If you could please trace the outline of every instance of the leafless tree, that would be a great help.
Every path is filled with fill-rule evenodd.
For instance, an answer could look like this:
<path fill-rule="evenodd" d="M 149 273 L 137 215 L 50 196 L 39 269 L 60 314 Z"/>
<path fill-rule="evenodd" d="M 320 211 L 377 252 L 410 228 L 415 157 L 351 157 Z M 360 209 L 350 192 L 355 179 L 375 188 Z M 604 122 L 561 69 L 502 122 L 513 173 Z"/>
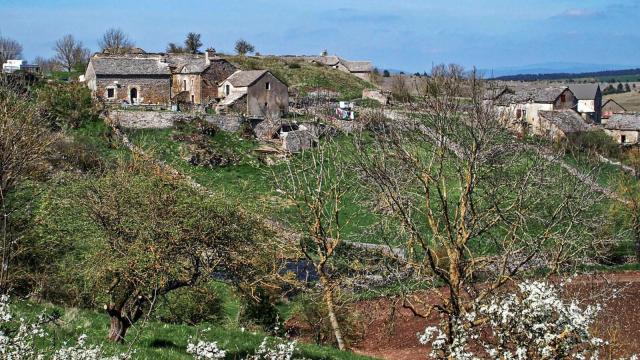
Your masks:
<path fill-rule="evenodd" d="M 236 42 L 235 47 L 235 51 L 236 51 L 238 55 L 244 56 L 249 53 L 251 53 L 255 51 L 255 47 L 247 41 L 242 39 L 241 39 Z"/>
<path fill-rule="evenodd" d="M 4 37 L 0 37 L 0 64 L 4 64 L 7 60 L 12 59 L 20 59 L 22 56 L 22 48 L 21 44 L 14 40 Z"/>
<path fill-rule="evenodd" d="M 339 161 L 337 148 L 327 140 L 321 147 L 299 156 L 308 158 L 304 161 L 290 160 L 285 174 L 276 174 L 277 185 L 286 195 L 298 211 L 298 217 L 299 223 L 294 224 L 296 228 L 302 232 L 299 242 L 299 249 L 309 261 L 313 263 L 318 274 L 323 294 L 323 300 L 327 308 L 330 324 L 338 346 L 341 350 L 345 349 L 345 343 L 336 312 L 335 292 L 338 284 L 331 271 L 331 267 L 336 254 L 336 250 L 343 242 L 342 229 L 350 220 L 343 215 L 342 209 L 345 196 L 353 189 L 353 181 L 347 175 L 344 164 Z"/>
<path fill-rule="evenodd" d="M 54 49 L 56 52 L 54 59 L 60 63 L 69 73 L 76 67 L 87 63 L 90 56 L 90 49 L 83 47 L 82 41 L 76 40 L 70 33 L 56 42 Z"/>
<path fill-rule="evenodd" d="M 18 244 L 19 240 L 11 229 L 11 217 L 25 205 L 14 197 L 14 193 L 21 183 L 28 179 L 37 179 L 47 171 L 46 160 L 53 138 L 40 119 L 39 109 L 32 103 L 4 87 L 0 87 L 0 212 L 0 223 L 2 254 L 2 262 L 0 270 L 0 288 L 3 292 L 8 290 L 9 276 L 12 261 L 15 257 L 14 251 Z"/>
<path fill-rule="evenodd" d="M 603 244 L 599 231 L 602 219 L 594 215 L 594 207 L 602 199 L 561 167 L 522 146 L 497 123 L 493 109 L 482 101 L 484 84 L 474 73 L 464 77 L 459 67 L 442 67 L 435 70 L 424 90 L 421 111 L 409 113 L 395 112 L 393 121 L 384 120 L 374 128 L 373 136 L 362 136 L 356 143 L 358 150 L 357 159 L 362 175 L 372 192 L 378 194 L 393 216 L 385 218 L 390 228 L 401 227 L 393 241 L 404 243 L 408 251 L 409 262 L 417 275 L 434 281 L 433 294 L 440 298 L 439 302 L 425 301 L 425 297 L 414 295 L 405 297 L 404 305 L 417 315 L 427 317 L 435 311 L 445 318 L 448 341 L 453 341 L 456 329 L 451 325 L 475 306 L 529 270 L 543 269 L 556 273 L 594 254 Z M 435 284 L 444 284 L 443 290 Z"/>
<path fill-rule="evenodd" d="M 166 52 L 169 53 L 186 53 L 187 51 L 185 48 L 172 42 L 167 45 Z"/>
<path fill-rule="evenodd" d="M 35 58 L 34 63 L 38 65 L 43 73 L 49 73 L 56 70 L 59 67 L 57 63 L 54 59 L 48 59 L 40 56 Z"/>
<path fill-rule="evenodd" d="M 129 39 L 128 35 L 118 28 L 109 28 L 102 37 L 102 38 L 97 41 L 102 51 L 107 51 L 113 54 L 120 54 L 125 53 L 136 45 Z"/>

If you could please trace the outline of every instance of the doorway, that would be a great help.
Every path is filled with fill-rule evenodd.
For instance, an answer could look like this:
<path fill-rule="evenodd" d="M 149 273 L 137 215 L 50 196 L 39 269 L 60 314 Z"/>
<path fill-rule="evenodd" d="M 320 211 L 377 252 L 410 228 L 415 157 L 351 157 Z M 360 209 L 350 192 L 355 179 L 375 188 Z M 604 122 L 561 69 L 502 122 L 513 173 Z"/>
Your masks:
<path fill-rule="evenodd" d="M 130 103 L 133 104 L 137 104 L 138 100 L 138 93 L 137 88 L 132 88 L 130 91 Z"/>

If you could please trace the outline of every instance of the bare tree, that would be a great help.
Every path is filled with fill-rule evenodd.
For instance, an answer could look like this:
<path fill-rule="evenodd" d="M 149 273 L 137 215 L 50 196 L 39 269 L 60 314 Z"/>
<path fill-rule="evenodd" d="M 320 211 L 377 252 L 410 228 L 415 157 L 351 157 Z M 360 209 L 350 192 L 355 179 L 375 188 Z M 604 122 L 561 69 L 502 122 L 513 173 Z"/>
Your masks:
<path fill-rule="evenodd" d="M 20 241 L 11 228 L 11 217 L 25 205 L 13 196 L 15 191 L 22 182 L 28 179 L 36 179 L 46 172 L 46 160 L 53 138 L 40 119 L 39 109 L 32 103 L 4 87 L 0 87 L 0 217 L 0 225 L 2 253 L 2 263 L 0 269 L 0 288 L 3 292 L 8 290 L 9 276 L 12 261 L 15 257 L 14 251 Z"/>
<path fill-rule="evenodd" d="M 87 63 L 90 56 L 90 49 L 83 47 L 82 41 L 76 40 L 70 33 L 56 42 L 54 49 L 56 52 L 54 59 L 60 63 L 69 73 L 76 67 Z"/>
<path fill-rule="evenodd" d="M 326 142 L 316 150 L 306 153 L 300 156 L 309 158 L 305 161 L 289 162 L 286 174 L 276 175 L 277 185 L 283 191 L 299 212 L 297 228 L 303 232 L 299 242 L 299 249 L 309 261 L 313 263 L 318 274 L 323 295 L 323 300 L 327 308 L 330 324 L 338 346 L 341 350 L 345 350 L 345 343 L 336 312 L 335 293 L 337 285 L 336 276 L 331 270 L 332 263 L 336 255 L 336 249 L 343 244 L 342 229 L 349 221 L 342 212 L 342 208 L 345 195 L 352 190 L 353 181 L 347 176 L 344 165 L 338 160 L 338 152 L 330 142 Z"/>
<path fill-rule="evenodd" d="M 251 53 L 255 51 L 255 47 L 253 45 L 246 41 L 242 39 L 241 39 L 236 42 L 235 47 L 235 51 L 236 51 L 238 55 L 244 56 L 249 53 Z"/>
<path fill-rule="evenodd" d="M 22 56 L 22 48 L 21 44 L 14 40 L 4 37 L 0 37 L 0 64 L 4 64 L 7 60 L 12 59 L 20 59 Z"/>
<path fill-rule="evenodd" d="M 107 51 L 113 54 L 120 54 L 125 53 L 129 50 L 134 47 L 134 43 L 129 39 L 128 35 L 118 28 L 109 28 L 104 34 L 101 39 L 98 40 L 98 43 L 102 51 Z"/>
<path fill-rule="evenodd" d="M 464 77 L 458 67 L 436 69 L 425 89 L 421 112 L 407 113 L 395 112 L 393 121 L 384 120 L 374 128 L 374 136 L 364 136 L 356 142 L 358 150 L 357 160 L 364 179 L 374 193 L 378 194 L 393 216 L 385 219 L 390 228 L 401 227 L 396 238 L 387 240 L 406 244 L 410 265 L 421 278 L 434 280 L 434 288 L 431 292 L 441 299 L 437 304 L 417 295 L 407 296 L 403 304 L 417 315 L 427 317 L 435 311 L 444 317 L 447 340 L 451 344 L 460 328 L 452 326 L 476 305 L 484 301 L 527 271 L 542 269 L 555 273 L 592 255 L 603 244 L 598 234 L 602 219 L 594 215 L 595 206 L 601 198 L 563 168 L 521 145 L 497 123 L 493 109 L 482 101 L 483 83 L 473 74 Z M 441 290 L 437 284 L 443 284 L 446 290 Z"/>
<path fill-rule="evenodd" d="M 188 52 L 192 54 L 196 54 L 199 52 L 199 48 L 203 45 L 201 41 L 201 34 L 200 34 L 192 32 L 188 33 L 184 43 L 186 52 Z"/>
<path fill-rule="evenodd" d="M 57 62 L 53 59 L 49 59 L 42 57 L 39 56 L 35 58 L 34 63 L 38 65 L 39 66 L 41 71 L 46 74 L 56 70 L 56 68 L 59 68 Z"/>

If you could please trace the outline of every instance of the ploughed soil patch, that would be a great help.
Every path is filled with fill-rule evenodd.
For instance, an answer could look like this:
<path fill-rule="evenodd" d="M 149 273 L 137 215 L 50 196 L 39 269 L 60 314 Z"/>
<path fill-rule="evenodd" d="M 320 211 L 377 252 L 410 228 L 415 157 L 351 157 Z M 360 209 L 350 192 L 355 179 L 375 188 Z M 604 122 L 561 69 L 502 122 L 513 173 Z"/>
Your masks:
<path fill-rule="evenodd" d="M 610 342 L 604 358 L 617 358 L 634 354 L 640 354 L 640 271 L 581 275 L 573 279 L 565 287 L 567 295 L 580 301 L 582 305 L 601 303 L 603 308 L 593 329 L 594 334 Z M 411 360 L 426 359 L 430 349 L 418 342 L 417 333 L 423 332 L 426 326 L 439 324 L 438 314 L 432 314 L 426 319 L 414 315 L 413 311 L 403 306 L 400 298 L 381 298 L 373 300 L 362 301 L 355 304 L 355 309 L 362 324 L 360 338 L 351 342 L 351 348 L 358 353 L 378 358 L 398 360 L 402 359 Z M 287 325 L 297 327 L 303 341 L 311 340 L 305 334 L 305 327 L 294 318 Z M 434 304 L 439 297 L 429 293 L 418 293 L 415 297 Z M 421 310 L 421 306 L 414 302 L 415 309 Z"/>

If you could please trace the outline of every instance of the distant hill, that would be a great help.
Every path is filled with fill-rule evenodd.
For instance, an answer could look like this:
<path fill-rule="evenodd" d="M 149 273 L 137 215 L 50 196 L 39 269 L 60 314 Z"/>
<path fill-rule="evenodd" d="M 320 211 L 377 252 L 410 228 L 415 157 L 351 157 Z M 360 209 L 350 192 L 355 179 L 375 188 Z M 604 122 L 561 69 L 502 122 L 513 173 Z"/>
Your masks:
<path fill-rule="evenodd" d="M 558 80 L 575 79 L 583 79 L 588 78 L 595 79 L 599 81 L 607 81 L 611 79 L 614 79 L 618 81 L 640 81 L 640 68 L 636 68 L 632 69 L 613 70 L 575 73 L 565 72 L 549 73 L 527 74 L 521 74 L 495 77 L 491 80 L 518 81 Z"/>

